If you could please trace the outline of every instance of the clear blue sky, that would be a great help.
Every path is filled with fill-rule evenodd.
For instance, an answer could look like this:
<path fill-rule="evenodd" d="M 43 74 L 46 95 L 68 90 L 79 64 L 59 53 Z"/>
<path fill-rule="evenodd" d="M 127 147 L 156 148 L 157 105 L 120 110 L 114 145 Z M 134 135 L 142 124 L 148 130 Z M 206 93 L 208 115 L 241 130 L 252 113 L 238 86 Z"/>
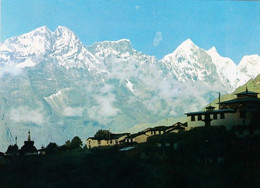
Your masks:
<path fill-rule="evenodd" d="M 134 48 L 147 54 L 155 56 L 160 59 L 165 55 L 174 51 L 180 43 L 189 38 L 196 44 L 204 49 L 208 49 L 215 46 L 221 55 L 229 57 L 238 63 L 244 55 L 260 54 L 260 2 L 254 1 L 198 1 L 148 0 L 60 0 L 2 0 L 2 5 L 1 20 L 2 24 L 1 31 L 1 42 L 12 36 L 16 36 L 30 31 L 38 27 L 45 25 L 53 31 L 60 25 L 70 28 L 80 39 L 87 46 L 95 42 L 107 40 L 118 40 L 124 38 L 130 39 Z M 157 32 L 157 42 L 153 41 Z"/>

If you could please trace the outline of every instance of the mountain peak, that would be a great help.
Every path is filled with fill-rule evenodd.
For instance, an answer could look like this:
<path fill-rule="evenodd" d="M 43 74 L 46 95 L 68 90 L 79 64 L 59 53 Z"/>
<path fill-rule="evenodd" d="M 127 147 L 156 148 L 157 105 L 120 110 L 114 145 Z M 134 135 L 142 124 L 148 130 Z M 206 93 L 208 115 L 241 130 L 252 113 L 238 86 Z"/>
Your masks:
<path fill-rule="evenodd" d="M 196 46 L 191 39 L 187 38 L 189 39 L 186 39 L 186 40 L 182 42 L 180 46 L 185 47 L 192 47 Z"/>
<path fill-rule="evenodd" d="M 239 64 L 239 67 L 241 67 L 249 65 L 249 64 L 259 66 L 260 68 L 260 63 L 259 65 L 260 60 L 260 56 L 256 54 L 252 55 L 247 55 L 243 57 Z"/>
<path fill-rule="evenodd" d="M 130 40 L 128 39 L 119 39 L 121 40 L 112 41 L 108 41 L 98 42 L 98 44 L 105 44 L 116 45 L 120 45 L 124 44 L 130 46 L 132 45 Z"/>
<path fill-rule="evenodd" d="M 57 36 L 62 36 L 60 35 L 65 36 L 75 36 L 73 37 L 77 38 L 73 31 L 72 31 L 68 28 L 64 26 L 58 26 L 54 32 Z"/>
<path fill-rule="evenodd" d="M 180 51 L 188 52 L 198 49 L 196 48 L 200 48 L 194 44 L 191 39 L 188 38 L 188 39 L 181 43 L 175 51 L 177 52 Z"/>
<path fill-rule="evenodd" d="M 63 48 L 68 48 L 68 46 L 74 46 L 79 44 L 80 43 L 81 43 L 75 33 L 68 28 L 64 26 L 58 26 L 54 32 L 54 34 L 56 38 L 56 42 L 58 46 L 63 46 Z"/>
<path fill-rule="evenodd" d="M 194 44 L 192 40 L 190 38 L 186 39 L 184 42 L 183 40 L 183 44 L 186 43 L 184 44 L 189 44 L 190 45 Z"/>
<path fill-rule="evenodd" d="M 72 32 L 70 29 L 65 26 L 58 26 L 55 31 L 56 32 Z"/>
<path fill-rule="evenodd" d="M 121 54 L 125 55 L 125 57 L 131 55 L 129 54 L 133 54 L 135 52 L 129 39 L 120 39 L 122 40 L 112 41 L 108 41 L 98 42 L 87 48 L 93 53 L 98 54 L 102 54 L 102 57 L 111 56 L 109 55 L 117 56 Z"/>
<path fill-rule="evenodd" d="M 187 39 L 180 44 L 173 52 L 165 56 L 164 56 L 162 60 L 165 61 L 171 61 L 172 58 L 176 56 L 185 56 L 189 54 L 191 54 L 195 51 L 199 49 L 199 47 L 194 44 L 191 39 L 187 38 L 189 39 Z"/>
<path fill-rule="evenodd" d="M 42 26 L 37 28 L 33 31 L 47 32 L 49 33 L 52 31 L 46 26 Z"/>
<path fill-rule="evenodd" d="M 34 38 L 34 37 L 39 35 L 42 36 L 47 36 L 52 34 L 52 31 L 48 28 L 46 26 L 43 26 L 39 27 L 27 33 L 17 36 L 12 37 L 6 40 L 5 42 L 7 42 L 7 43 L 12 41 L 16 41 L 18 38 L 23 39 L 27 38 L 30 39 Z"/>
<path fill-rule="evenodd" d="M 212 56 L 214 55 L 214 56 L 218 55 L 216 56 L 220 56 L 216 48 L 216 47 L 213 46 L 213 47 L 208 50 L 207 51 L 208 54 Z"/>

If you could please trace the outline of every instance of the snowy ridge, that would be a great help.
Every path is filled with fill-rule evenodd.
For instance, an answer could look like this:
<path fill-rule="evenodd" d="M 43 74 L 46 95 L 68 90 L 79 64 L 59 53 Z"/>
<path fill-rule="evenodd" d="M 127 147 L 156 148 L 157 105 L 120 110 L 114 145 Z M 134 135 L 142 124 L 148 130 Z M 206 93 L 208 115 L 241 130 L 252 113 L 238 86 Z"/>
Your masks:
<path fill-rule="evenodd" d="M 95 74 L 100 74 L 99 70 L 105 72 L 103 67 L 101 63 L 85 48 L 76 35 L 70 30 L 66 27 L 60 26 L 53 32 L 48 29 L 48 28 L 44 26 L 31 31 L 31 32 L 17 37 L 13 37 L 5 41 L 1 45 L 0 58 L 0 63 L 6 63 L 13 62 L 18 64 L 16 67 L 22 68 L 36 66 L 34 65 L 38 64 L 43 61 L 47 61 L 51 59 L 57 62 L 61 66 L 65 67 L 66 69 L 75 68 L 81 68 L 86 69 L 91 72 L 95 72 Z M 30 62 L 27 60 L 30 59 Z"/>
<path fill-rule="evenodd" d="M 250 79 L 255 78 L 260 72 L 260 62 L 259 55 L 246 56 L 243 58 L 238 66 L 229 58 L 220 56 L 215 47 L 213 47 L 207 51 L 197 46 L 189 39 L 187 39 L 172 53 L 165 56 L 161 61 L 167 68 L 172 70 L 172 73 L 179 81 L 184 82 L 188 80 L 192 80 L 194 82 L 199 80 L 202 81 L 207 81 L 213 83 L 219 80 L 225 87 L 227 92 L 230 93 L 234 91 L 238 87 L 246 83 Z"/>
<path fill-rule="evenodd" d="M 92 46 L 88 48 L 91 52 L 97 56 L 100 60 L 104 60 L 104 59 L 109 57 L 118 58 L 122 58 L 127 59 L 128 57 L 136 52 L 132 47 L 132 46 L 131 42 L 127 39 L 120 39 L 122 40 L 114 41 L 106 41 L 93 44 Z"/>
<path fill-rule="evenodd" d="M 77 135 L 84 139 L 92 135 L 99 129 L 106 129 L 110 127 L 113 131 L 118 132 L 128 129 L 137 124 L 153 123 L 165 118 L 181 116 L 186 112 L 199 110 L 211 101 L 217 97 L 219 91 L 224 94 L 232 91 L 238 86 L 243 84 L 260 73 L 260 62 L 259 55 L 245 56 L 238 66 L 230 59 L 220 55 L 214 47 L 207 51 L 195 45 L 191 39 L 187 39 L 175 50 L 160 60 L 135 50 L 128 39 L 123 39 L 116 41 L 110 41 L 98 42 L 88 47 L 84 46 L 76 35 L 66 27 L 59 27 L 53 32 L 44 26 L 25 34 L 11 38 L 0 44 L 0 91 L 1 95 L 0 102 L 0 124 L 1 140 L 0 150 L 5 151 L 8 143 L 13 144 L 13 135 L 24 139 L 29 126 L 32 133 L 41 137 L 34 141 L 38 147 L 51 141 L 61 145 L 67 140 Z M 18 140 L 22 145 L 23 139 Z"/>
<path fill-rule="evenodd" d="M 210 58 L 208 54 L 202 49 L 197 46 L 189 39 L 185 41 L 184 41 L 173 53 L 166 56 L 161 60 L 165 65 L 166 63 L 166 67 L 170 68 L 176 76 L 177 80 L 183 82 L 190 80 L 194 82 L 199 80 L 201 81 L 214 82 L 218 80 L 218 78 L 216 74 L 216 68 L 214 64 L 212 63 Z"/>
<path fill-rule="evenodd" d="M 244 56 L 238 66 L 238 70 L 243 74 L 247 76 L 248 78 L 252 79 L 256 77 L 259 74 L 260 70 L 260 56 L 258 55 L 252 55 L 250 56 Z"/>
<path fill-rule="evenodd" d="M 225 85 L 228 92 L 232 92 L 233 90 L 237 88 L 238 77 L 239 75 L 236 64 L 229 58 L 224 57 L 220 56 L 215 47 L 212 47 L 211 49 L 206 52 L 211 56 L 212 61 L 215 65 L 217 69 L 217 72 L 223 84 Z M 245 81 L 248 79 L 244 77 L 245 78 L 238 78 Z"/>

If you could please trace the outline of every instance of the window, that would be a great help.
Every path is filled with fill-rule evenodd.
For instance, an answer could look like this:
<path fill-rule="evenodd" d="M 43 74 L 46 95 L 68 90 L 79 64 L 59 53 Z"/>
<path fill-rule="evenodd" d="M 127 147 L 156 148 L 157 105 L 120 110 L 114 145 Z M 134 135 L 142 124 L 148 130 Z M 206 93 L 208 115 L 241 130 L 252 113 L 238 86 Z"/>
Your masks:
<path fill-rule="evenodd" d="M 191 121 L 195 121 L 195 116 L 193 114 L 191 117 Z"/>
<path fill-rule="evenodd" d="M 217 114 L 213 114 L 213 119 L 217 119 Z"/>
<path fill-rule="evenodd" d="M 225 114 L 223 113 L 220 114 L 220 119 L 224 119 L 225 118 Z"/>
<path fill-rule="evenodd" d="M 99 141 L 98 139 L 98 145 L 102 144 L 101 143 L 100 139 Z"/>
<path fill-rule="evenodd" d="M 198 115 L 198 120 L 202 120 L 202 116 L 200 115 Z"/>

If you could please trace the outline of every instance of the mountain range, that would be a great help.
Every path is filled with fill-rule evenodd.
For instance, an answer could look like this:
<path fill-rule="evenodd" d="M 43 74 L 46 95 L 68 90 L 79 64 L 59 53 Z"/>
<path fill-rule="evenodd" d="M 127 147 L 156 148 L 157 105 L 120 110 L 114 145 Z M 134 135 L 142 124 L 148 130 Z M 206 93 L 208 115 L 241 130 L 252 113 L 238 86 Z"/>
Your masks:
<path fill-rule="evenodd" d="M 257 76 L 260 72 L 260 55 L 245 56 L 237 66 L 230 58 L 220 56 L 215 47 L 205 50 L 197 46 L 189 39 L 180 44 L 178 48 L 160 60 L 135 50 L 128 39 L 123 39 L 116 41 L 110 41 L 98 42 L 90 46 L 85 46 L 73 32 L 67 28 L 60 26 L 53 32 L 44 26 L 22 35 L 10 38 L 0 44 L 0 136 L 0 149 L 5 150 L 9 144 L 14 144 L 14 138 L 18 136 L 18 143 L 20 147 L 27 136 L 27 131 L 30 130 L 37 147 L 53 142 L 61 144 L 76 135 L 84 139 L 92 135 L 99 129 L 110 129 L 114 132 L 127 131 L 137 124 L 148 123 L 153 123 L 166 118 L 182 116 L 183 113 L 200 109 L 212 100 L 217 97 L 218 92 L 229 93 Z"/>

